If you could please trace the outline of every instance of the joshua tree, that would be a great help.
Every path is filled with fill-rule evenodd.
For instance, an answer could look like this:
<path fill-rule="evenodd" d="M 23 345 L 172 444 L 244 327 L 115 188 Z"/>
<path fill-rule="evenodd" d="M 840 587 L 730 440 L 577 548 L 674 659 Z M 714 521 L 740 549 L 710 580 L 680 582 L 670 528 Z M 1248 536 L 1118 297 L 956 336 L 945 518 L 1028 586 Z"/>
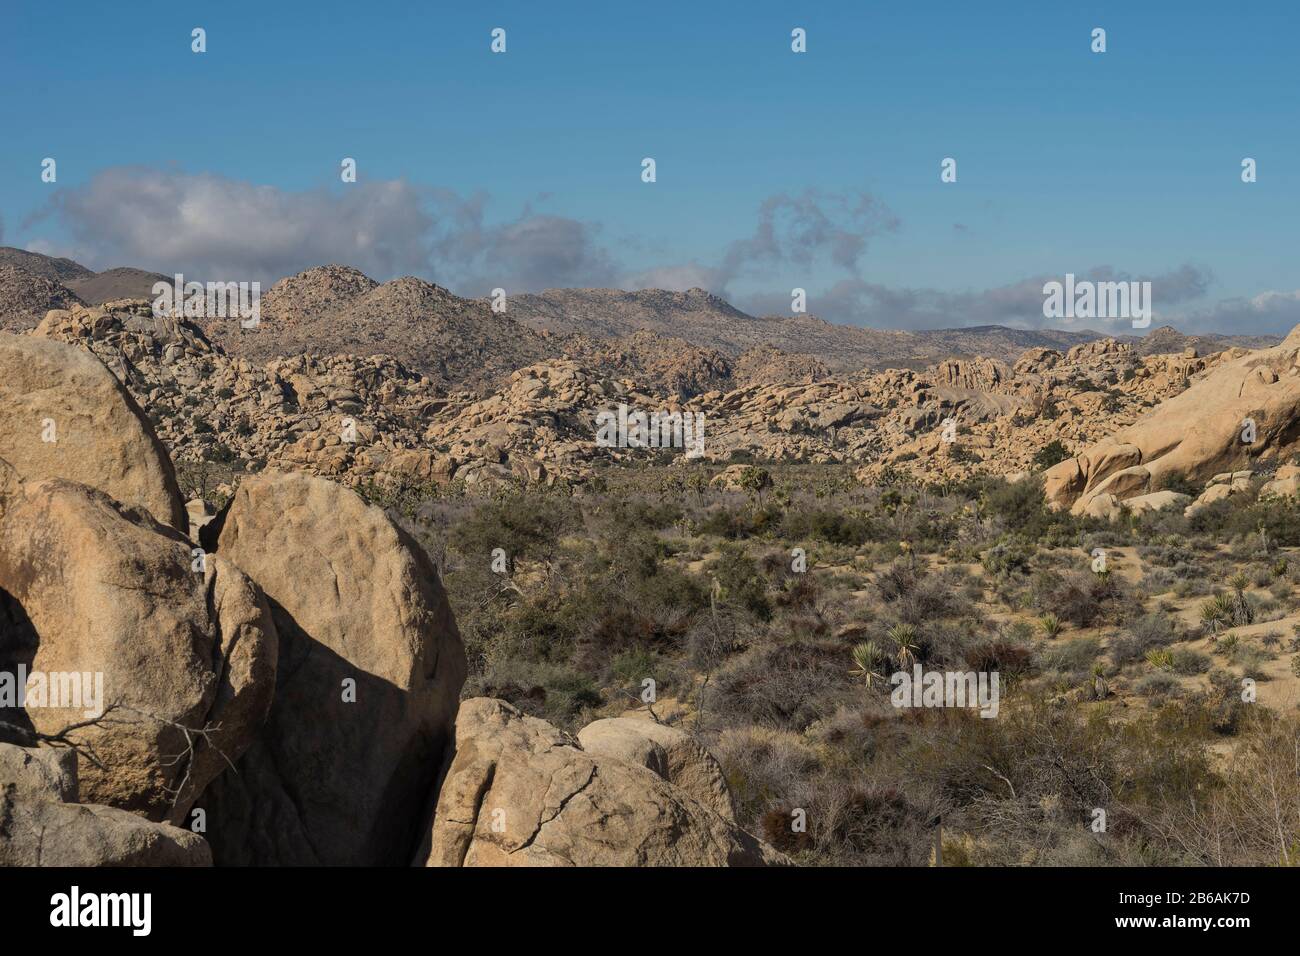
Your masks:
<path fill-rule="evenodd" d="M 1249 584 L 1249 579 L 1246 574 L 1238 572 L 1228 581 L 1233 590 L 1233 595 L 1229 602 L 1231 607 L 1231 618 L 1234 625 L 1241 625 L 1250 624 L 1253 619 L 1253 611 L 1245 592 Z"/>

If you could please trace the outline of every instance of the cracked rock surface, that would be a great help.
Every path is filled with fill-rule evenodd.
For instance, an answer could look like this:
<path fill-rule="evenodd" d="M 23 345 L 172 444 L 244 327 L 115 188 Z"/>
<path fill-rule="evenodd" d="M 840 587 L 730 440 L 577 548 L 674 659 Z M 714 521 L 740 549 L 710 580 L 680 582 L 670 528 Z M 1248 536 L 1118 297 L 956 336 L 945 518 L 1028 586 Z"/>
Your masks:
<path fill-rule="evenodd" d="M 544 721 L 527 716 L 503 701 L 485 697 L 464 701 L 457 716 L 455 752 L 445 774 L 429 835 L 417 861 L 430 866 L 758 866 L 786 864 L 785 857 L 647 768 L 614 757 L 585 753 L 575 741 Z"/>

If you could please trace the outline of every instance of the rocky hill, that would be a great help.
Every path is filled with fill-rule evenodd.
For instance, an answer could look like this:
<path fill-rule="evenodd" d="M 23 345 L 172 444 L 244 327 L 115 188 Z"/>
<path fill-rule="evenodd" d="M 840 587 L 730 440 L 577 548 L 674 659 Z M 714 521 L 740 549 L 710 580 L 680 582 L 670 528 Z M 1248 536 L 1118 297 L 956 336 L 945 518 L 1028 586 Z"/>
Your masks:
<path fill-rule="evenodd" d="M 1140 356 L 1126 343 L 1100 339 L 1068 350 L 1030 349 L 1013 365 L 995 359 L 945 360 L 926 369 L 833 375 L 815 360 L 768 349 L 751 350 L 733 364 L 724 356 L 681 343 L 668 362 L 649 333 L 574 350 L 581 358 L 548 358 L 512 371 L 498 385 L 452 388 L 389 356 L 300 353 L 259 362 L 231 354 L 188 321 L 154 318 L 147 302 L 135 300 L 49 312 L 34 334 L 94 351 L 149 413 L 163 441 L 186 467 L 214 463 L 239 471 L 275 467 L 302 470 L 355 484 L 376 482 L 390 487 L 458 483 L 471 487 L 494 487 L 516 481 L 585 483 L 608 466 L 651 460 L 682 461 L 683 448 L 598 447 L 596 416 L 607 409 L 697 415 L 705 430 L 700 456 L 707 462 L 759 461 L 850 464 L 869 482 L 891 473 L 931 482 L 1032 470 L 1039 451 L 1056 442 L 1069 454 L 1136 420 L 1219 360 L 1215 355 Z"/>
<path fill-rule="evenodd" d="M 96 305 L 109 301 L 132 298 L 154 299 L 153 288 L 156 282 L 173 283 L 174 277 L 127 267 L 117 267 L 86 277 L 66 280 L 64 284 L 86 303 Z"/>
<path fill-rule="evenodd" d="M 14 330 L 32 328 L 50 309 L 63 309 L 84 304 L 78 296 L 55 279 L 0 261 L 0 300 L 3 304 L 3 309 L 0 313 L 0 329 Z"/>
<path fill-rule="evenodd" d="M 10 266 L 21 269 L 29 273 L 62 283 L 90 278 L 96 273 L 70 259 L 50 256 L 10 247 L 0 247 L 0 265 Z"/>
<path fill-rule="evenodd" d="M 279 355 L 382 354 L 393 357 L 444 387 L 485 385 L 503 380 L 511 371 L 557 353 L 546 339 L 505 315 L 494 313 L 484 303 L 460 298 L 441 287 L 410 276 L 378 285 L 357 271 L 336 266 L 324 266 L 279 281 L 266 293 L 261 326 L 245 330 L 236 319 L 206 319 L 201 323 L 206 334 L 233 355 L 260 362 Z"/>

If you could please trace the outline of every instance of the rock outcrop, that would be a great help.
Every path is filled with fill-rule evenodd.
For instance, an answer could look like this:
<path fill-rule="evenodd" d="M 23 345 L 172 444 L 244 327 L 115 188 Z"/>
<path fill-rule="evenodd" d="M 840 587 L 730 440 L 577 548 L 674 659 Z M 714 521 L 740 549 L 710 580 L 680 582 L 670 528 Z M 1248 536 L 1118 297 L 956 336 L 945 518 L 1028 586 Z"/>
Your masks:
<path fill-rule="evenodd" d="M 779 865 L 787 861 L 782 855 L 648 769 L 613 757 L 587 753 L 548 723 L 525 715 L 503 701 L 480 698 L 464 701 L 457 716 L 455 752 L 441 785 L 430 834 L 416 861 L 433 866 L 702 866 Z"/>
<path fill-rule="evenodd" d="M 578 734 L 579 743 L 587 754 L 609 756 L 650 769 L 726 819 L 735 821 L 735 808 L 722 770 L 716 759 L 689 735 L 680 729 L 646 719 L 620 717 L 598 720 L 586 726 Z"/>
<path fill-rule="evenodd" d="M 0 866 L 93 867 L 154 866 L 166 867 L 211 865 L 211 854 L 207 843 L 199 835 L 170 825 L 152 823 L 132 813 L 104 806 L 19 800 L 3 792 L 0 800 Z"/>
<path fill-rule="evenodd" d="M 220 557 L 195 554 L 191 542 L 139 509 L 130 509 L 101 492 L 60 478 L 21 483 L 9 467 L 0 461 L 0 631 L 0 671 L 43 675 L 43 681 L 28 690 L 25 706 L 0 709 L 0 720 L 50 735 L 93 718 L 102 719 L 77 733 L 102 766 L 83 760 L 79 788 L 88 801 L 136 811 L 154 820 L 180 821 L 201 789 L 245 749 L 270 706 L 277 647 L 268 609 L 248 577 Z"/>
<path fill-rule="evenodd" d="M 218 554 L 244 568 L 266 593 L 280 638 L 280 666 L 273 706 L 258 739 L 237 766 L 213 784 L 204 798 L 217 863 L 379 865 L 409 862 L 430 790 L 447 745 L 466 668 L 463 648 L 437 573 L 422 551 L 379 510 L 334 482 L 301 474 L 268 474 L 245 479 L 219 523 Z"/>
<path fill-rule="evenodd" d="M 187 518 L 170 459 L 137 403 L 103 363 L 84 350 L 43 338 L 0 333 L 0 457 L 10 462 L 24 479 L 64 478 L 97 488 L 128 506 L 142 506 L 159 521 L 184 532 Z"/>
<path fill-rule="evenodd" d="M 1288 455 L 1300 448 L 1300 333 L 1297 329 L 1280 346 L 1244 353 L 1233 349 L 1185 391 L 1169 399 L 1141 420 L 1049 469 L 1045 475 L 1045 493 L 1050 506 L 1086 514 L 1093 500 L 1105 494 L 1120 500 L 1147 495 L 1175 477 L 1204 482 L 1217 473 L 1250 470 L 1255 463 Z"/>
<path fill-rule="evenodd" d="M 71 749 L 23 748 L 0 742 L 0 867 L 23 866 L 210 866 L 210 850 L 203 839 L 190 831 L 151 822 L 129 812 L 102 806 L 77 804 L 76 756 Z"/>
<path fill-rule="evenodd" d="M 31 748 L 0 742 L 0 788 L 5 788 L 17 798 L 32 800 L 56 800 L 60 802 L 76 802 L 79 795 L 76 752 L 67 748 Z"/>

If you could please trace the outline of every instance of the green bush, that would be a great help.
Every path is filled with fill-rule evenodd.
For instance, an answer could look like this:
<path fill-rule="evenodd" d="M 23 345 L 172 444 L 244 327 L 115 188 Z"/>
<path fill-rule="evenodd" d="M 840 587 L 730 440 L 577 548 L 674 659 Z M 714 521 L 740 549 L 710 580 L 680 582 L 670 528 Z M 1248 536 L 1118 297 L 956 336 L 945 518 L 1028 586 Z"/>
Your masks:
<path fill-rule="evenodd" d="M 1059 439 L 1055 439 L 1034 454 L 1033 465 L 1036 470 L 1045 470 L 1062 461 L 1069 459 L 1073 456 Z"/>

